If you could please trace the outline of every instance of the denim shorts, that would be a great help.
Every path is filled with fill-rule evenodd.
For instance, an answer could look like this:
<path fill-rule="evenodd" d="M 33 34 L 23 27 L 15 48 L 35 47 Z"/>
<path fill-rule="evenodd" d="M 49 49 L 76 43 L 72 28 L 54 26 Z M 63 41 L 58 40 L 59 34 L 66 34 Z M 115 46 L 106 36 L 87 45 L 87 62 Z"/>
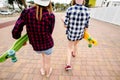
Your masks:
<path fill-rule="evenodd" d="M 45 55 L 50 55 L 52 52 L 52 48 L 49 48 L 49 49 L 41 51 L 36 51 L 38 54 L 43 53 L 47 54 Z"/>

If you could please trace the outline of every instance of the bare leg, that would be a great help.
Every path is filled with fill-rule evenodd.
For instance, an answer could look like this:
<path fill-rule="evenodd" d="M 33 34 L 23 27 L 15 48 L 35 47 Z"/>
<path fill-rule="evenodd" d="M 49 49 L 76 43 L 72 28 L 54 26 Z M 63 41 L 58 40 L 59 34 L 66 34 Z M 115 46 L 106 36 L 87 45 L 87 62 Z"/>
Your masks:
<path fill-rule="evenodd" d="M 75 41 L 74 44 L 73 54 L 76 55 L 77 53 L 78 45 L 79 41 Z"/>
<path fill-rule="evenodd" d="M 45 55 L 46 54 L 42 53 L 42 57 L 41 66 L 41 70 L 40 70 L 42 75 L 45 75 Z"/>
<path fill-rule="evenodd" d="M 73 50 L 73 42 L 72 41 L 68 41 L 68 45 L 67 52 L 67 65 L 70 65 L 71 63 L 71 54 Z"/>
<path fill-rule="evenodd" d="M 51 56 L 49 55 L 45 55 L 45 66 L 46 76 L 49 77 L 51 72 L 50 73 L 51 65 Z"/>
<path fill-rule="evenodd" d="M 41 64 L 43 69 L 45 70 L 45 55 L 46 54 L 42 53 L 42 64 Z"/>

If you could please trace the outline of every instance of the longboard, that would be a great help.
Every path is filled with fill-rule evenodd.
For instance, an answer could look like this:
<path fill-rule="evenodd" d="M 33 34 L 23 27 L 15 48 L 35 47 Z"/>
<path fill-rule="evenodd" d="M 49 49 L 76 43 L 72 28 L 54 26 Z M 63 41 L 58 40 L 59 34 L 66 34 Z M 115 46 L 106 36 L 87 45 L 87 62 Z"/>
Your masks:
<path fill-rule="evenodd" d="M 84 34 L 84 39 L 88 41 L 88 47 L 91 48 L 93 44 L 94 45 L 96 46 L 98 44 L 97 40 L 96 40 L 92 37 L 90 35 L 86 30 Z"/>
<path fill-rule="evenodd" d="M 0 63 L 5 61 L 9 58 L 11 58 L 12 62 L 16 62 L 17 60 L 17 59 L 15 55 L 16 52 L 22 47 L 24 43 L 28 41 L 28 36 L 29 35 L 25 34 L 17 40 L 15 42 L 12 47 L 1 55 L 0 56 Z"/>

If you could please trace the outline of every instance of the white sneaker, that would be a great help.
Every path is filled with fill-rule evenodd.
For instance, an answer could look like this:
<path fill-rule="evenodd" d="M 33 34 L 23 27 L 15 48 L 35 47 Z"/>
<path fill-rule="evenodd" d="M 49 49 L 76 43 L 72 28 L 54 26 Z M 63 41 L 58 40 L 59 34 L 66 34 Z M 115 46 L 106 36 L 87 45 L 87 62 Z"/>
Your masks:
<path fill-rule="evenodd" d="M 52 68 L 51 67 L 49 72 L 46 76 L 46 77 L 50 77 L 50 76 L 52 72 Z"/>
<path fill-rule="evenodd" d="M 45 75 L 45 70 L 42 68 L 40 69 L 41 75 Z"/>

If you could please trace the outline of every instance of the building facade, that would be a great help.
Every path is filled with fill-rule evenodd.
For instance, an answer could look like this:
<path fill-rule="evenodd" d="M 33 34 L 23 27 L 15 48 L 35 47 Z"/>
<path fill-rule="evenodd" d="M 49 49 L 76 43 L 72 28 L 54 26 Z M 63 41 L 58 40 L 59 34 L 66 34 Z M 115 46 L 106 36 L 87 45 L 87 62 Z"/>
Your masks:
<path fill-rule="evenodd" d="M 120 6 L 120 0 L 96 0 L 96 7 L 113 7 Z"/>

